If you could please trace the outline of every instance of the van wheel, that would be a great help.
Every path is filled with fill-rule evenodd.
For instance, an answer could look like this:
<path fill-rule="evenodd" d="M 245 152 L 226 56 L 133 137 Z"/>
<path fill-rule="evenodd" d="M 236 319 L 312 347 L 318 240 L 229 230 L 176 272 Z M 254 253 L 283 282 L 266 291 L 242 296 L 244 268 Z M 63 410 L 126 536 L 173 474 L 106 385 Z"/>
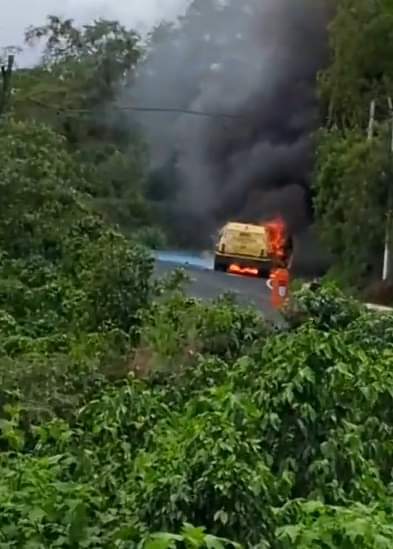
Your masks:
<path fill-rule="evenodd" d="M 225 264 L 221 263 L 216 260 L 214 262 L 214 271 L 225 272 L 226 272 L 227 268 Z"/>

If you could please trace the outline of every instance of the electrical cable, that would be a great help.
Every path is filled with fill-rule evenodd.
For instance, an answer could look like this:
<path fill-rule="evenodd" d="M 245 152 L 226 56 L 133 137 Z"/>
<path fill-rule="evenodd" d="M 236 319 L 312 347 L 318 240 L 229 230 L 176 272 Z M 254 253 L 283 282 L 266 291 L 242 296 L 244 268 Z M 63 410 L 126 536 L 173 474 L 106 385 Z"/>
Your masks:
<path fill-rule="evenodd" d="M 158 113 L 172 113 L 215 118 L 239 119 L 244 118 L 243 116 L 225 113 L 212 112 L 178 108 L 151 107 L 131 106 L 112 106 L 110 111 L 125 112 Z M 64 113 L 65 114 L 96 114 L 100 112 L 100 110 L 94 109 L 78 109 L 57 107 L 53 105 L 44 104 L 40 101 L 33 99 L 28 99 L 29 102 L 35 104 L 43 109 L 55 111 L 58 114 Z M 106 109 L 101 112 L 109 112 Z"/>

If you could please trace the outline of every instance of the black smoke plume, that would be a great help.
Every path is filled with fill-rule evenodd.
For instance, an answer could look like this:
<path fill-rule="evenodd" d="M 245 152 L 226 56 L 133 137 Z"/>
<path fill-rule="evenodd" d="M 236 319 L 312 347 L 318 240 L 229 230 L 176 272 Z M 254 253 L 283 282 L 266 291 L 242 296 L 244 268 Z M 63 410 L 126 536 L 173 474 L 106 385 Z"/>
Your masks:
<path fill-rule="evenodd" d="M 162 113 L 139 116 L 138 120 L 143 126 L 151 148 L 153 170 L 156 174 L 155 192 L 159 194 L 160 180 L 165 190 L 166 205 L 178 232 L 187 240 L 201 243 L 222 223 L 230 219 L 258 221 L 277 215 L 283 216 L 292 231 L 300 230 L 309 222 L 311 213 L 309 184 L 313 152 L 311 136 L 318 123 L 318 104 L 316 96 L 316 76 L 325 59 L 327 47 L 326 33 L 328 14 L 324 0 L 194 0 L 186 13 L 175 25 L 163 25 L 155 31 L 146 58 L 139 68 L 131 99 L 135 104 L 221 114 L 229 116 L 195 116 L 188 114 Z"/>

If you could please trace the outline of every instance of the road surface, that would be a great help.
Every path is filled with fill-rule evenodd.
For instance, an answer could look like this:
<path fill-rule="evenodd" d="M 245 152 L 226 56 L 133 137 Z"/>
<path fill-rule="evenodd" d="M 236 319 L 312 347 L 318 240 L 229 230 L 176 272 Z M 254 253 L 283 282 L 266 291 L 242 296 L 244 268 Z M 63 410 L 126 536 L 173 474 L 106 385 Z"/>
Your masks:
<path fill-rule="evenodd" d="M 177 268 L 184 268 L 191 279 L 191 283 L 185 288 L 189 296 L 208 300 L 213 299 L 224 293 L 230 293 L 234 294 L 238 303 L 255 307 L 262 312 L 267 317 L 272 319 L 277 318 L 270 305 L 270 292 L 266 286 L 266 280 L 258 278 L 239 276 L 213 271 L 213 258 L 208 256 L 204 257 L 196 254 L 187 254 L 180 252 L 162 252 L 157 254 L 156 261 L 156 272 L 157 276 L 162 276 L 167 274 Z"/>

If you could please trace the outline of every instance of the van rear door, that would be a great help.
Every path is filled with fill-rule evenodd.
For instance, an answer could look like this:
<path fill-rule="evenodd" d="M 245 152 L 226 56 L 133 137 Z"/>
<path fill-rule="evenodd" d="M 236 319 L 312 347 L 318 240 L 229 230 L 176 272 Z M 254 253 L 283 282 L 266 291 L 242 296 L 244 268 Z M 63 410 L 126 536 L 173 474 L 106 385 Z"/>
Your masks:
<path fill-rule="evenodd" d="M 239 230 L 228 228 L 226 231 L 226 254 L 233 255 L 237 255 L 253 257 L 257 257 L 257 258 L 266 256 L 268 254 L 266 232 L 262 231 L 254 231 L 249 229 Z"/>

